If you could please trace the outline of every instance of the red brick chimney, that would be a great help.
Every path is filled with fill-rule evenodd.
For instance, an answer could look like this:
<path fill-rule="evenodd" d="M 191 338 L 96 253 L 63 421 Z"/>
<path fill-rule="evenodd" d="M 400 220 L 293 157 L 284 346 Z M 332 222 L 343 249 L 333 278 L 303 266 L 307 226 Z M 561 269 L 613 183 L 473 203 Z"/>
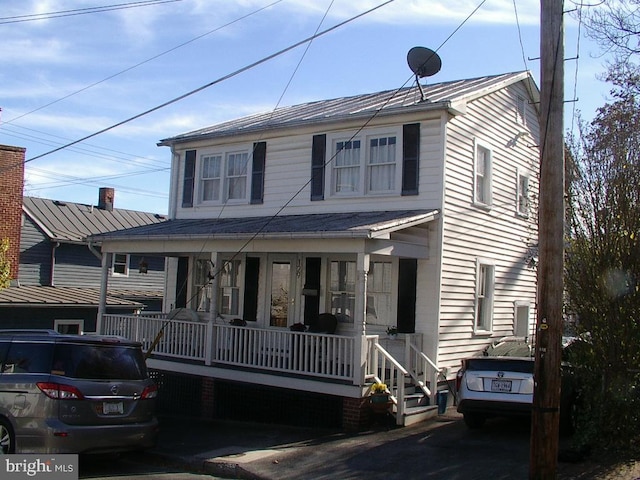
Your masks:
<path fill-rule="evenodd" d="M 9 238 L 8 259 L 10 263 L 10 280 L 18 279 L 23 197 L 25 148 L 12 146 L 0 145 L 0 239 Z"/>

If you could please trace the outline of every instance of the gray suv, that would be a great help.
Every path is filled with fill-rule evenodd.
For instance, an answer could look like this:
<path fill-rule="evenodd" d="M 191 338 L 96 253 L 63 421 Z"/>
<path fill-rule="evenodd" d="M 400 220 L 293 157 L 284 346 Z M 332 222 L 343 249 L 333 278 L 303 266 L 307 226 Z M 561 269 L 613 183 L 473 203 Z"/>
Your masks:
<path fill-rule="evenodd" d="M 105 453 L 150 448 L 156 443 L 159 424 L 155 416 L 156 384 L 149 378 L 140 344 L 117 337 L 86 335 L 65 335 L 49 330 L 0 330 L 0 453 Z"/>

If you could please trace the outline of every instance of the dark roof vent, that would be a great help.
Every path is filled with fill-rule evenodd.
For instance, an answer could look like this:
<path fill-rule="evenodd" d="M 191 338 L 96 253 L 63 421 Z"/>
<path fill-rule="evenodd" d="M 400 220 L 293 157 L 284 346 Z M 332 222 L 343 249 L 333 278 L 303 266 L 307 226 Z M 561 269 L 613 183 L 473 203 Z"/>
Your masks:
<path fill-rule="evenodd" d="M 103 187 L 99 189 L 99 195 L 98 208 L 107 211 L 113 211 L 114 205 L 114 200 L 115 192 L 114 188 Z"/>

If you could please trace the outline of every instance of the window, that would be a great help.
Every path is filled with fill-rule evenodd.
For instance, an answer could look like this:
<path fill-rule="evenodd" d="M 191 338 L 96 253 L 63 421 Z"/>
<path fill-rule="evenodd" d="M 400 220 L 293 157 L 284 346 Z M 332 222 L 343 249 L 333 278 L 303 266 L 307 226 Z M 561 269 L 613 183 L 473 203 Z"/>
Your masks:
<path fill-rule="evenodd" d="M 493 305 L 494 279 L 494 265 L 478 261 L 476 273 L 476 290 L 475 317 L 474 332 L 490 332 L 492 329 Z"/>
<path fill-rule="evenodd" d="M 241 270 L 242 263 L 241 260 L 225 260 L 219 272 L 219 313 L 223 315 L 240 315 L 240 300 Z"/>
<path fill-rule="evenodd" d="M 521 125 L 526 125 L 526 100 L 523 96 L 519 95 L 516 98 L 516 109 L 515 107 L 516 115 L 516 122 Z"/>
<path fill-rule="evenodd" d="M 524 302 L 516 301 L 514 305 L 514 312 L 515 316 L 514 321 L 514 335 L 522 337 L 529 337 L 529 328 L 530 306 L 528 302 Z"/>
<path fill-rule="evenodd" d="M 54 330 L 60 333 L 65 334 L 84 334 L 84 319 L 79 319 L 77 320 L 54 320 Z"/>
<path fill-rule="evenodd" d="M 193 207 L 194 195 L 195 166 L 196 160 L 196 150 L 190 150 L 185 152 L 184 176 L 183 181 L 183 192 L 182 207 Z"/>
<path fill-rule="evenodd" d="M 518 172 L 517 177 L 517 183 L 516 206 L 516 210 L 518 214 L 524 216 L 528 216 L 529 212 L 529 176 L 521 172 Z"/>
<path fill-rule="evenodd" d="M 129 254 L 122 254 L 114 253 L 112 259 L 112 271 L 114 275 L 128 276 L 129 270 Z"/>
<path fill-rule="evenodd" d="M 194 260 L 193 277 L 193 284 L 194 294 L 192 295 L 194 304 L 193 309 L 203 312 L 210 312 L 211 294 L 211 280 L 214 275 L 214 269 L 213 264 L 207 256 L 206 258 L 197 258 Z"/>
<path fill-rule="evenodd" d="M 369 159 L 367 171 L 368 181 L 367 190 L 370 192 L 391 192 L 395 191 L 396 164 L 396 137 L 382 137 L 370 139 Z"/>
<path fill-rule="evenodd" d="M 491 205 L 491 167 L 492 153 L 490 149 L 479 141 L 475 141 L 474 164 L 474 203 L 486 206 Z"/>
<path fill-rule="evenodd" d="M 330 276 L 329 287 L 329 293 L 331 305 L 330 308 L 332 314 L 336 315 L 339 321 L 352 321 L 355 305 L 356 266 L 356 262 L 348 261 L 331 261 L 329 272 Z"/>
<path fill-rule="evenodd" d="M 400 192 L 399 158 L 400 152 L 396 135 L 382 134 L 368 135 L 366 140 L 357 139 L 343 140 L 335 140 L 333 146 L 333 158 L 331 170 L 331 182 L 332 194 L 338 196 L 347 196 L 385 194 Z M 319 152 L 316 157 L 320 158 Z"/>
<path fill-rule="evenodd" d="M 366 305 L 367 323 L 382 325 L 393 325 L 392 310 L 392 262 L 371 262 L 370 265 L 367 280 L 367 300 Z"/>
<path fill-rule="evenodd" d="M 223 203 L 229 201 L 237 201 L 246 200 L 248 191 L 247 184 L 249 164 L 249 154 L 246 150 L 241 152 L 232 152 L 201 155 L 200 165 L 199 196 L 201 203 Z"/>

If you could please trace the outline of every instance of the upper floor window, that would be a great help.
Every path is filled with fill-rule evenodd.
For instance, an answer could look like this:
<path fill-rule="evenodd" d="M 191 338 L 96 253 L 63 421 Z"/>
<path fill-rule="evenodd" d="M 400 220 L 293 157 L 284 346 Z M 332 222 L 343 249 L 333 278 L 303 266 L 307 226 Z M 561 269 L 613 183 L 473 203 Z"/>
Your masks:
<path fill-rule="evenodd" d="M 474 147 L 474 203 L 490 207 L 492 199 L 491 185 L 492 183 L 492 151 L 487 145 L 476 139 Z"/>
<path fill-rule="evenodd" d="M 476 275 L 475 315 L 474 328 L 474 332 L 489 332 L 492 330 L 493 310 L 493 304 L 495 269 L 494 265 L 478 260 L 477 264 Z"/>
<path fill-rule="evenodd" d="M 214 154 L 206 154 L 201 157 L 199 190 L 200 201 L 205 203 L 247 200 L 247 188 L 249 165 L 249 152 L 245 151 Z"/>
<path fill-rule="evenodd" d="M 529 198 L 529 177 L 526 173 L 518 172 L 517 177 L 516 210 L 518 214 L 524 216 L 528 216 L 529 212 L 530 199 Z"/>
<path fill-rule="evenodd" d="M 392 134 L 375 134 L 367 137 L 365 141 L 358 138 L 347 140 L 335 140 L 333 146 L 333 160 L 331 170 L 331 182 L 332 194 L 337 196 L 379 194 L 399 192 L 400 188 L 398 171 L 399 153 L 397 146 L 397 136 Z"/>
<path fill-rule="evenodd" d="M 129 270 L 129 258 L 130 258 L 128 254 L 124 254 L 114 253 L 112 259 L 112 271 L 114 275 L 128 276 Z"/>
<path fill-rule="evenodd" d="M 518 124 L 525 125 L 526 123 L 526 100 L 523 96 L 519 95 L 516 98 L 515 112 L 516 114 L 516 121 Z"/>

